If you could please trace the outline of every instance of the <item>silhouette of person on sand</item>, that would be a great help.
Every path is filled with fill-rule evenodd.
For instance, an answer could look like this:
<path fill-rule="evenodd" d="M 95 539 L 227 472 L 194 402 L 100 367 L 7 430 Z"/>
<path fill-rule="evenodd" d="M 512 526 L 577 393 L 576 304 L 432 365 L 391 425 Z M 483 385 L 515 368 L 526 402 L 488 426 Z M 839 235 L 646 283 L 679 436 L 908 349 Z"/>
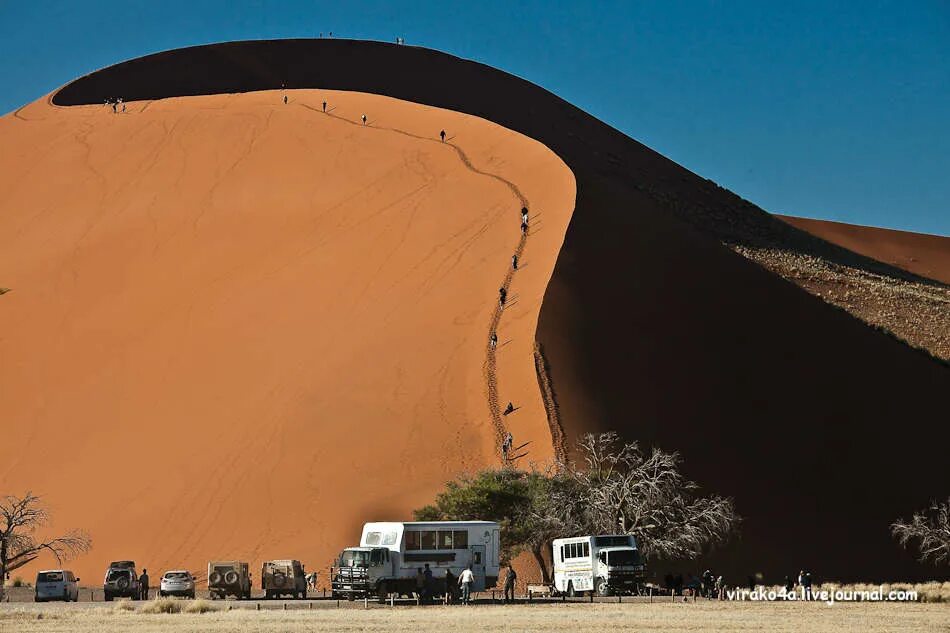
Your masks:
<path fill-rule="evenodd" d="M 362 123 L 365 127 L 367 120 L 367 118 L 365 114 L 363 114 L 361 118 L 362 119 Z"/>
<path fill-rule="evenodd" d="M 322 104 L 323 112 L 326 113 L 327 106 L 327 102 L 324 100 Z"/>
<path fill-rule="evenodd" d="M 495 349 L 497 345 L 497 334 L 493 331 L 490 337 L 490 345 L 491 349 Z"/>
<path fill-rule="evenodd" d="M 507 296 L 507 290 L 503 287 L 499 287 L 499 304 L 502 308 L 505 304 Z"/>
<path fill-rule="evenodd" d="M 446 133 L 444 129 L 440 131 L 440 137 L 442 142 L 445 142 L 445 139 Z"/>
<path fill-rule="evenodd" d="M 517 254 L 513 254 L 515 255 L 512 255 L 512 269 L 517 271 L 518 267 L 518 258 Z"/>

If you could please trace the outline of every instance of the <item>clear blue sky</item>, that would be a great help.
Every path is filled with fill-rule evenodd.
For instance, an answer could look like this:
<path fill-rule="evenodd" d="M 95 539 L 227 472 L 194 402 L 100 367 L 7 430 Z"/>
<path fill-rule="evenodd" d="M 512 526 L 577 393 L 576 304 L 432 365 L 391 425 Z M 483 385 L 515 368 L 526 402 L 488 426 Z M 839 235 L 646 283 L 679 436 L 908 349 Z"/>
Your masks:
<path fill-rule="evenodd" d="M 408 43 L 435 48 L 501 68 L 539 84 L 703 176 L 712 179 L 773 212 L 950 235 L 950 2 L 943 0 L 912 2 L 793 2 L 765 1 L 622 2 L 418 1 L 409 3 L 361 2 L 174 0 L 0 1 L 0 112 L 9 112 L 80 75 L 132 57 L 176 47 L 227 40 L 316 36 L 321 30 L 341 37 L 392 40 L 399 35 Z"/>

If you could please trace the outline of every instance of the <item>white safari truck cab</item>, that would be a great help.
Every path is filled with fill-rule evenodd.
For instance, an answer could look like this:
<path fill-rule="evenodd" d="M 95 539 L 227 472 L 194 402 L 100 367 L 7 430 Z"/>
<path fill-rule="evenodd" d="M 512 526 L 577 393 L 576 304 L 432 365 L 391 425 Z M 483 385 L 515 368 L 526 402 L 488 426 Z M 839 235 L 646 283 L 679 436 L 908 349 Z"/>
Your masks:
<path fill-rule="evenodd" d="M 635 538 L 629 535 L 601 535 L 554 539 L 553 544 L 554 590 L 572 596 L 582 592 L 594 592 L 602 596 L 617 594 L 635 594 L 639 592 L 646 575 L 646 567 L 640 555 Z"/>
<path fill-rule="evenodd" d="M 445 594 L 446 570 L 456 579 L 469 566 L 475 577 L 473 591 L 480 591 L 495 586 L 499 575 L 500 527 L 498 523 L 485 521 L 448 521 L 443 522 L 376 522 L 364 524 L 360 546 L 344 549 L 332 571 L 332 589 L 334 596 L 352 599 L 357 597 L 374 596 L 382 600 L 391 594 L 410 596 L 417 590 L 416 578 L 418 571 L 428 564 L 433 576 L 429 591 L 434 597 Z"/>

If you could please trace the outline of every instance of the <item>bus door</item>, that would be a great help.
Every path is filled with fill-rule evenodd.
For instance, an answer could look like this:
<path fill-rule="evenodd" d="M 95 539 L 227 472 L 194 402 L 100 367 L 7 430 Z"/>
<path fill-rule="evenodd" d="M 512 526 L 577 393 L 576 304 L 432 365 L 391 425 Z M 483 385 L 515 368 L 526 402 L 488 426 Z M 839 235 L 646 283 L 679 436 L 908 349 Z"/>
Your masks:
<path fill-rule="evenodd" d="M 482 592 L 485 588 L 485 545 L 472 545 L 470 548 L 472 562 L 471 569 L 475 578 L 474 586 L 474 590 Z"/>

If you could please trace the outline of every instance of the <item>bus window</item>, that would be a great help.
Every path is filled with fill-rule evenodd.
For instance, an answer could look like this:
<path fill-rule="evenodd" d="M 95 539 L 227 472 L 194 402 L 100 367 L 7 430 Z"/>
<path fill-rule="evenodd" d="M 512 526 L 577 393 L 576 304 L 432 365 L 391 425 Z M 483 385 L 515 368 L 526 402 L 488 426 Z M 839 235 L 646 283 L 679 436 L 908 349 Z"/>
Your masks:
<path fill-rule="evenodd" d="M 468 532 L 464 530 L 459 531 L 454 531 L 453 535 L 453 539 L 454 549 L 468 549 Z"/>
<path fill-rule="evenodd" d="M 432 531 L 430 530 L 421 532 L 421 548 L 425 550 L 433 550 L 437 549 L 437 531 Z"/>
<path fill-rule="evenodd" d="M 417 550 L 421 549 L 421 543 L 420 532 L 416 531 L 405 531 L 406 549 L 409 550 Z"/>

